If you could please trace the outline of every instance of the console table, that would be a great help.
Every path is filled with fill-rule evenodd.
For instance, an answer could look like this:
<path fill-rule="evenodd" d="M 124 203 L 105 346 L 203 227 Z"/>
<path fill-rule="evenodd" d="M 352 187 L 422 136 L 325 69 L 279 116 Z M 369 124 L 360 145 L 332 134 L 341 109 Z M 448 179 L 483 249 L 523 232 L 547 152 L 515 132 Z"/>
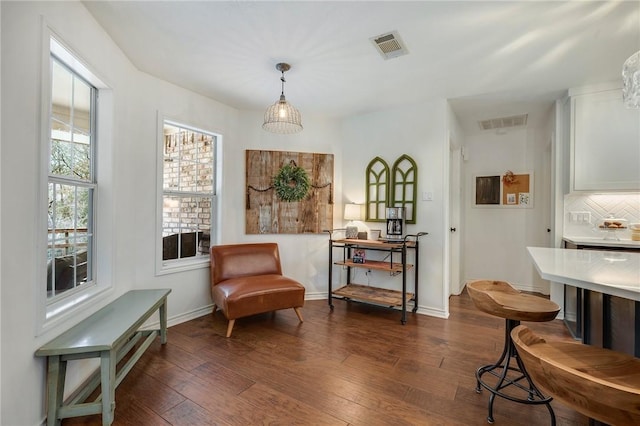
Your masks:
<path fill-rule="evenodd" d="M 59 336 L 38 349 L 34 355 L 48 359 L 47 384 L 47 425 L 59 425 L 64 418 L 102 413 L 102 425 L 110 425 L 113 421 L 115 406 L 115 389 L 159 334 L 162 344 L 166 344 L 167 312 L 166 299 L 171 290 L 167 289 L 130 291 L 107 305 Z M 100 358 L 100 369 L 95 372 L 71 401 L 63 401 L 67 361 L 85 358 Z M 160 329 L 139 331 L 138 329 L 157 309 L 160 320 Z M 143 338 L 145 339 L 121 368 L 116 372 L 117 363 Z M 91 394 L 101 384 L 101 393 L 94 402 L 83 403 Z"/>
<path fill-rule="evenodd" d="M 328 285 L 328 299 L 329 307 L 333 310 L 333 299 L 354 300 L 391 308 L 401 307 L 401 323 L 406 324 L 407 301 L 413 301 L 414 305 L 412 312 L 416 312 L 418 308 L 419 238 L 428 233 L 422 232 L 412 235 L 408 235 L 400 240 L 366 240 L 339 238 L 333 240 L 333 232 L 342 230 L 327 231 L 329 235 L 329 262 Z M 353 267 L 386 272 L 393 276 L 402 274 L 402 290 L 392 290 L 352 283 L 350 271 Z M 347 271 L 346 284 L 338 289 L 333 290 L 333 277 L 332 268 L 334 264 L 346 267 Z M 361 258 L 354 256 L 355 250 L 387 252 L 389 259 L 384 261 Z M 414 274 L 413 293 L 408 293 L 406 272 L 414 267 Z M 333 254 L 334 248 L 343 248 L 342 258 L 334 262 Z M 407 264 L 407 250 L 414 250 L 414 264 Z"/>

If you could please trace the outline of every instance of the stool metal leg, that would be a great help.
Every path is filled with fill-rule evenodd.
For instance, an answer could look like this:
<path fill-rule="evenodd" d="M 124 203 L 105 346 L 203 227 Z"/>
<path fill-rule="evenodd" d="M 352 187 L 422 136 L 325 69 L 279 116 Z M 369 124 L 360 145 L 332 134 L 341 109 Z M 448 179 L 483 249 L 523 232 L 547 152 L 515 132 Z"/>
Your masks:
<path fill-rule="evenodd" d="M 556 426 L 555 414 L 550 404 L 552 398 L 544 396 L 532 382 L 523 365 L 516 351 L 511 339 L 511 332 L 521 321 L 506 319 L 504 347 L 501 355 L 496 363 L 483 366 L 477 369 L 476 374 L 477 383 L 476 392 L 480 393 L 483 387 L 491 392 L 489 400 L 487 421 L 491 424 L 494 423 L 493 412 L 493 406 L 496 395 L 514 402 L 532 405 L 546 405 L 551 417 L 551 425 Z M 516 397 L 506 394 L 501 390 L 509 386 L 514 386 L 526 392 L 527 396 L 526 399 Z M 497 384 L 493 388 L 481 378 L 486 372 L 498 378 Z M 515 378 L 508 377 L 508 371 L 519 373 Z M 524 386 L 520 383 L 524 378 L 529 386 Z M 511 359 L 515 359 L 517 367 L 511 365 Z"/>

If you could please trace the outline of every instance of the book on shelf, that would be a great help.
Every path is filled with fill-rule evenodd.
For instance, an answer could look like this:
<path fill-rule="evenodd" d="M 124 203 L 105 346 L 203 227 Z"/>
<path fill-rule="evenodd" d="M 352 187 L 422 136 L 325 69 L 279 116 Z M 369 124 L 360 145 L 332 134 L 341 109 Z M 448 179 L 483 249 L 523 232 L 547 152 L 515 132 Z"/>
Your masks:
<path fill-rule="evenodd" d="M 352 259 L 353 263 L 359 263 L 364 264 L 366 259 L 365 250 L 363 249 L 354 249 Z"/>

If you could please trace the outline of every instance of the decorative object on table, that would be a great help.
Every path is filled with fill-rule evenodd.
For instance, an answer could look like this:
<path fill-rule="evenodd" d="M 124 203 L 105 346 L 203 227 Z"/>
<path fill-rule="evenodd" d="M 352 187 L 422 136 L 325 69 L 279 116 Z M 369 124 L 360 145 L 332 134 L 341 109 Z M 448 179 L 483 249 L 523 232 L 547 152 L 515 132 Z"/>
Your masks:
<path fill-rule="evenodd" d="M 533 207 L 533 173 L 515 173 L 508 169 L 503 175 L 495 175 L 475 176 L 475 206 L 490 207 L 529 208 Z"/>
<path fill-rule="evenodd" d="M 634 241 L 640 241 L 640 223 L 633 223 L 629 225 L 629 229 L 631 230 L 631 240 Z"/>
<path fill-rule="evenodd" d="M 288 134 L 300 132 L 303 128 L 301 121 L 301 116 L 299 111 L 286 101 L 284 93 L 284 85 L 285 81 L 284 72 L 289 71 L 291 67 L 288 63 L 278 63 L 275 68 L 282 73 L 281 78 L 281 94 L 279 100 L 268 108 L 265 113 L 264 118 L 263 129 L 275 133 L 284 134 Z"/>
<path fill-rule="evenodd" d="M 386 238 L 389 239 L 403 239 L 404 234 L 405 230 L 405 218 L 404 220 L 405 211 L 404 207 L 388 207 L 386 210 L 386 218 L 387 223 Z"/>
<path fill-rule="evenodd" d="M 349 221 L 346 227 L 345 237 L 351 239 L 357 239 L 359 230 L 357 226 L 354 221 L 358 221 L 362 220 L 362 208 L 360 204 L 350 203 L 345 205 L 344 214 L 344 219 Z"/>
<path fill-rule="evenodd" d="M 628 108 L 640 108 L 640 50 L 632 55 L 624 62 L 622 71 L 623 87 L 622 91 L 623 93 L 623 103 Z"/>
<path fill-rule="evenodd" d="M 246 150 L 246 234 L 280 234 L 319 233 L 333 225 L 333 176 L 334 158 L 332 154 L 307 153 L 279 151 Z"/>
<path fill-rule="evenodd" d="M 364 264 L 366 261 L 366 253 L 364 249 L 354 249 L 352 259 L 353 263 Z"/>
<path fill-rule="evenodd" d="M 359 231 L 357 234 L 357 239 L 366 240 L 368 239 L 368 233 L 365 231 Z"/>
<path fill-rule="evenodd" d="M 381 235 L 381 230 L 379 229 L 370 229 L 369 234 L 370 232 L 370 239 L 375 241 L 380 239 Z"/>
<path fill-rule="evenodd" d="M 623 218 L 616 218 L 614 214 L 610 214 L 604 218 L 597 223 L 597 228 L 601 231 L 605 232 L 604 240 L 620 240 L 619 236 L 618 231 L 622 231 L 628 229 L 628 221 Z"/>
<path fill-rule="evenodd" d="M 418 170 L 415 162 L 410 156 L 403 154 L 389 167 L 385 160 L 376 156 L 368 165 L 365 172 L 366 182 L 365 192 L 366 196 L 366 220 L 373 222 L 386 222 L 386 207 L 405 207 L 405 223 L 415 224 L 416 220 Z"/>

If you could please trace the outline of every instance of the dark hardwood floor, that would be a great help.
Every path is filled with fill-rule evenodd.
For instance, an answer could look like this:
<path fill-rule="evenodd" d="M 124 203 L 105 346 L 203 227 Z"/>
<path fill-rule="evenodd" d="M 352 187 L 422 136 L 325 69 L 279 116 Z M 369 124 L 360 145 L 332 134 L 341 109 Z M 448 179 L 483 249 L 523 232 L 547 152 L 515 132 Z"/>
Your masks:
<path fill-rule="evenodd" d="M 504 336 L 504 320 L 477 311 L 466 293 L 450 299 L 450 318 L 446 320 L 410 313 L 406 326 L 401 325 L 399 312 L 356 303 L 334 300 L 335 310 L 331 313 L 326 301 L 307 301 L 303 311 L 305 322 L 300 325 L 292 309 L 238 320 L 231 338 L 225 338 L 226 322 L 220 311 L 170 328 L 166 346 L 154 343 L 118 388 L 116 394 L 115 425 L 255 425 L 259 424 L 302 425 L 486 425 L 488 392 L 476 393 L 475 369 L 498 359 Z M 497 398 L 494 407 L 495 425 L 550 425 L 550 416 L 545 406 L 527 406 Z M 563 323 L 557 320 L 549 323 L 525 323 L 545 338 L 572 340 Z M 554 401 L 557 425 L 589 425 L 586 417 Z M 63 425 L 101 424 L 99 415 L 64 420 Z"/>

